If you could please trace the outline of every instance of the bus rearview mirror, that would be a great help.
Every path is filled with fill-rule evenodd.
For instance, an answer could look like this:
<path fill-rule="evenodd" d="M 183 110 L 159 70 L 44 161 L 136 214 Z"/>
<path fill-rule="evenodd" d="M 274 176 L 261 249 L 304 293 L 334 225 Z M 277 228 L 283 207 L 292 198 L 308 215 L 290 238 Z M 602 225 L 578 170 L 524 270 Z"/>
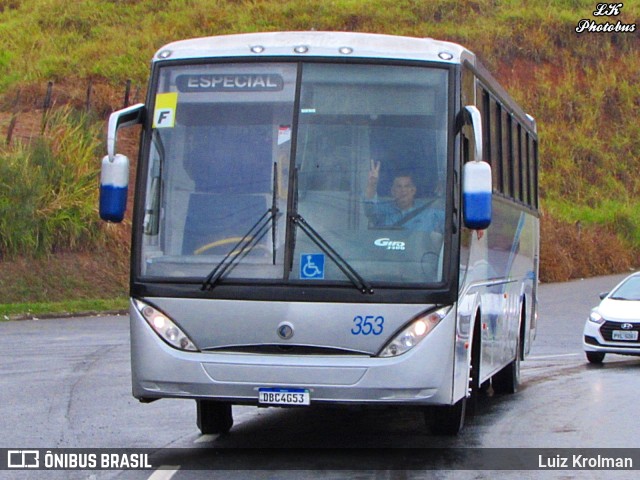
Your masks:
<path fill-rule="evenodd" d="M 110 115 L 107 136 L 107 155 L 102 159 L 100 183 L 100 189 L 99 210 L 101 219 L 117 223 L 123 220 L 126 210 L 129 175 L 129 160 L 126 156 L 116 153 L 117 132 L 120 127 L 136 125 L 142 122 L 144 108 L 144 104 L 137 104 L 115 112 Z"/>
<path fill-rule="evenodd" d="M 478 161 L 472 161 L 465 163 L 463 171 L 463 213 L 464 225 L 468 228 L 476 230 L 484 230 L 490 225 L 492 218 L 492 180 L 491 167 L 486 162 Z"/>
<path fill-rule="evenodd" d="M 123 220 L 126 208 L 128 190 L 129 170 L 129 158 L 123 155 L 117 154 L 112 159 L 107 155 L 103 157 L 100 182 L 99 209 L 101 219 L 110 222 L 118 223 Z"/>

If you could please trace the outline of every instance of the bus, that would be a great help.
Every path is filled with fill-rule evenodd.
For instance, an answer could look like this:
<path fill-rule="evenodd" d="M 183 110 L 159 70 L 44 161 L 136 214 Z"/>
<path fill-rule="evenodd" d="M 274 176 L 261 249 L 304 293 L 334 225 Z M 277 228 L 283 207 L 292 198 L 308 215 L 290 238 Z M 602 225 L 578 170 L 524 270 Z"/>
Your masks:
<path fill-rule="evenodd" d="M 125 217 L 130 160 L 116 151 L 118 129 L 141 124 L 132 218 L 130 327 L 133 396 L 145 403 L 168 397 L 196 400 L 197 424 L 203 434 L 227 433 L 233 425 L 233 405 L 306 408 L 325 405 L 407 407 L 423 412 L 427 427 L 440 434 L 458 434 L 471 404 L 483 391 L 516 392 L 520 377 L 520 362 L 529 351 L 536 332 L 539 241 L 537 125 L 484 68 L 473 53 L 460 45 L 432 39 L 360 33 L 311 31 L 238 34 L 178 41 L 161 47 L 153 58 L 146 102 L 115 111 L 109 118 L 106 155 L 102 161 L 99 213 L 104 220 L 117 223 Z"/>

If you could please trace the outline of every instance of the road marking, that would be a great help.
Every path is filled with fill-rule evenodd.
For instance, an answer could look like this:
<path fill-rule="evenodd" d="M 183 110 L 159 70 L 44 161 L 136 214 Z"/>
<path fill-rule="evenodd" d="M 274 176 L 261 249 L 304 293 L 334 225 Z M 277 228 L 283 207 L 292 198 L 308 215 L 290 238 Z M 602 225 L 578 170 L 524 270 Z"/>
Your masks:
<path fill-rule="evenodd" d="M 180 466 L 167 465 L 163 465 L 156 470 L 147 480 L 169 480 L 177 473 L 180 468 Z"/>
<path fill-rule="evenodd" d="M 582 354 L 580 353 L 568 353 L 566 354 L 559 354 L 542 356 L 528 357 L 527 360 L 541 360 L 557 358 L 566 357 L 580 356 Z"/>
<path fill-rule="evenodd" d="M 210 442 L 216 439 L 219 435 L 217 434 L 204 434 L 206 435 L 202 435 L 195 440 L 194 443 L 201 443 Z"/>

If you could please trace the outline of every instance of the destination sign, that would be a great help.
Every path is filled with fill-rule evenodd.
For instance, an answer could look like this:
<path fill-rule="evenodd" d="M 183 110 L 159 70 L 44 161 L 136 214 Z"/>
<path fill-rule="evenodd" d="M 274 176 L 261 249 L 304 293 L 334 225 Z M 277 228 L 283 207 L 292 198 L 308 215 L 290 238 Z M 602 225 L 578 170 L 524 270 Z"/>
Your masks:
<path fill-rule="evenodd" d="M 180 92 L 251 92 L 282 91 L 284 87 L 284 81 L 281 75 L 275 74 L 211 74 L 207 75 L 181 75 L 176 78 L 176 83 L 177 87 Z"/>

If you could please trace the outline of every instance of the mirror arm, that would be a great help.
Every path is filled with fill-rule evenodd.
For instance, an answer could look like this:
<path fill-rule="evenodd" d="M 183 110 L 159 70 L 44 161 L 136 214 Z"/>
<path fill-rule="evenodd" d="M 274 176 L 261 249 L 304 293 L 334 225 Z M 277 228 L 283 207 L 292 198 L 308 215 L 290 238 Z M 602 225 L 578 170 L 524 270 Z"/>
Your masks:
<path fill-rule="evenodd" d="M 474 133 L 474 157 L 475 161 L 483 161 L 483 138 L 481 114 L 479 110 L 476 106 L 471 105 L 465 107 L 465 121 L 471 125 Z"/>
<path fill-rule="evenodd" d="M 116 150 L 117 130 L 123 126 L 130 126 L 142 123 L 144 108 L 144 104 L 140 103 L 112 113 L 109 118 L 107 137 L 107 151 L 110 162 L 115 159 Z"/>

